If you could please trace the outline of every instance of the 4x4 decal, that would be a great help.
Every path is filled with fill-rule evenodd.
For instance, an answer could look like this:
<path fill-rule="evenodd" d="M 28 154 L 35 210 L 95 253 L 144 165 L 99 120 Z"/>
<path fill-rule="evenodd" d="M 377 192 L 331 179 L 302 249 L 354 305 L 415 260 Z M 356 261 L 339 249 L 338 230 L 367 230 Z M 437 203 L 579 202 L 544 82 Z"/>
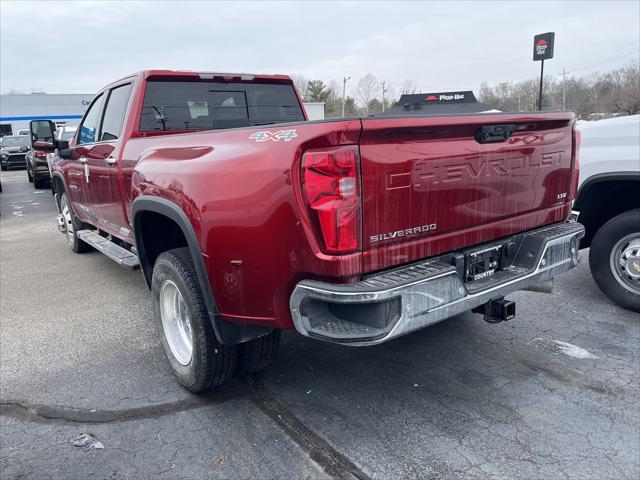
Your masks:
<path fill-rule="evenodd" d="M 297 137 L 295 128 L 290 130 L 281 130 L 276 132 L 266 131 L 261 131 L 253 133 L 249 138 L 258 142 L 264 142 L 270 140 L 277 142 L 281 140 L 281 139 L 287 142 Z"/>

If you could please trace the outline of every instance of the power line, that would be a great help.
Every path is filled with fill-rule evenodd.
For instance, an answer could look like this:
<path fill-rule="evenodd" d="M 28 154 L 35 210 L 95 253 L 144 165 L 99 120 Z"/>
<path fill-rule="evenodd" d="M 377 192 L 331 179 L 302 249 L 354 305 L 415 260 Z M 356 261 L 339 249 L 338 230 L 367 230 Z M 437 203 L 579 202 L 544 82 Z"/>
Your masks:
<path fill-rule="evenodd" d="M 640 55 L 640 43 L 638 44 L 619 51 L 613 56 L 608 55 L 598 62 L 587 66 L 576 68 L 566 71 L 563 67 L 564 75 L 608 65 L 621 59 L 626 58 L 638 58 Z M 445 87 L 432 85 L 421 85 L 413 84 L 417 89 L 421 91 L 456 90 L 461 90 L 469 87 L 457 87 L 449 85 Z M 405 82 L 388 81 L 389 84 L 402 86 Z M 562 72 L 557 72 L 557 74 L 562 75 Z"/>
<path fill-rule="evenodd" d="M 572 73 L 586 70 L 610 64 L 610 63 L 615 62 L 623 58 L 627 58 L 636 57 L 640 55 L 640 44 L 630 49 L 626 49 L 624 54 L 620 54 L 620 52 L 613 57 L 609 56 L 609 60 L 602 60 L 597 63 L 592 64 L 588 66 L 573 69 L 566 73 Z"/>

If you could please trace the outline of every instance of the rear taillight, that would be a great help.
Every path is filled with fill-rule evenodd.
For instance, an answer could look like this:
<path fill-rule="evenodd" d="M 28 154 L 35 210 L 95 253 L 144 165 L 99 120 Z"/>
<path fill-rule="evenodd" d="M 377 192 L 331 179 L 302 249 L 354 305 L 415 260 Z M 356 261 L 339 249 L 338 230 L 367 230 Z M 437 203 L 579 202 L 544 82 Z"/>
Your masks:
<path fill-rule="evenodd" d="M 581 132 L 574 128 L 573 133 L 573 137 L 572 166 L 571 181 L 570 196 L 570 200 L 576 199 L 578 187 L 579 181 L 579 152 L 581 141 Z"/>
<path fill-rule="evenodd" d="M 325 250 L 329 253 L 350 253 L 360 249 L 361 219 L 359 173 L 359 158 L 357 146 L 344 146 L 335 148 L 307 151 L 302 158 L 302 183 L 304 196 L 322 238 Z"/>

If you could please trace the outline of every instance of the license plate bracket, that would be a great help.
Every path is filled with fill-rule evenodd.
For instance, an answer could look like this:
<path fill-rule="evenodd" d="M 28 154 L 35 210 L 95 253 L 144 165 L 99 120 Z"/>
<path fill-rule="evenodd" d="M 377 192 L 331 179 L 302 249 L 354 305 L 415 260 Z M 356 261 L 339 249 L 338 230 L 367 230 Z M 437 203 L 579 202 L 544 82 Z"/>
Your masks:
<path fill-rule="evenodd" d="M 503 268 L 503 245 L 497 245 L 477 251 L 464 254 L 464 282 L 467 283 L 476 281 L 491 276 L 496 272 Z"/>

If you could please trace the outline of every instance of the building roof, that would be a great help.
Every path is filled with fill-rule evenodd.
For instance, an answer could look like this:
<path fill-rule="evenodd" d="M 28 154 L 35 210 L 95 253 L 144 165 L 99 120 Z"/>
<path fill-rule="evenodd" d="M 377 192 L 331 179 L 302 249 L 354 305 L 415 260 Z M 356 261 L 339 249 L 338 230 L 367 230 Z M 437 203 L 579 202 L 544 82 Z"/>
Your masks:
<path fill-rule="evenodd" d="M 454 92 L 442 92 L 428 93 L 406 94 L 402 95 L 396 105 L 384 112 L 383 115 L 405 115 L 428 114 L 456 114 L 486 112 L 494 109 L 490 106 L 477 101 L 472 91 L 456 91 Z"/>

